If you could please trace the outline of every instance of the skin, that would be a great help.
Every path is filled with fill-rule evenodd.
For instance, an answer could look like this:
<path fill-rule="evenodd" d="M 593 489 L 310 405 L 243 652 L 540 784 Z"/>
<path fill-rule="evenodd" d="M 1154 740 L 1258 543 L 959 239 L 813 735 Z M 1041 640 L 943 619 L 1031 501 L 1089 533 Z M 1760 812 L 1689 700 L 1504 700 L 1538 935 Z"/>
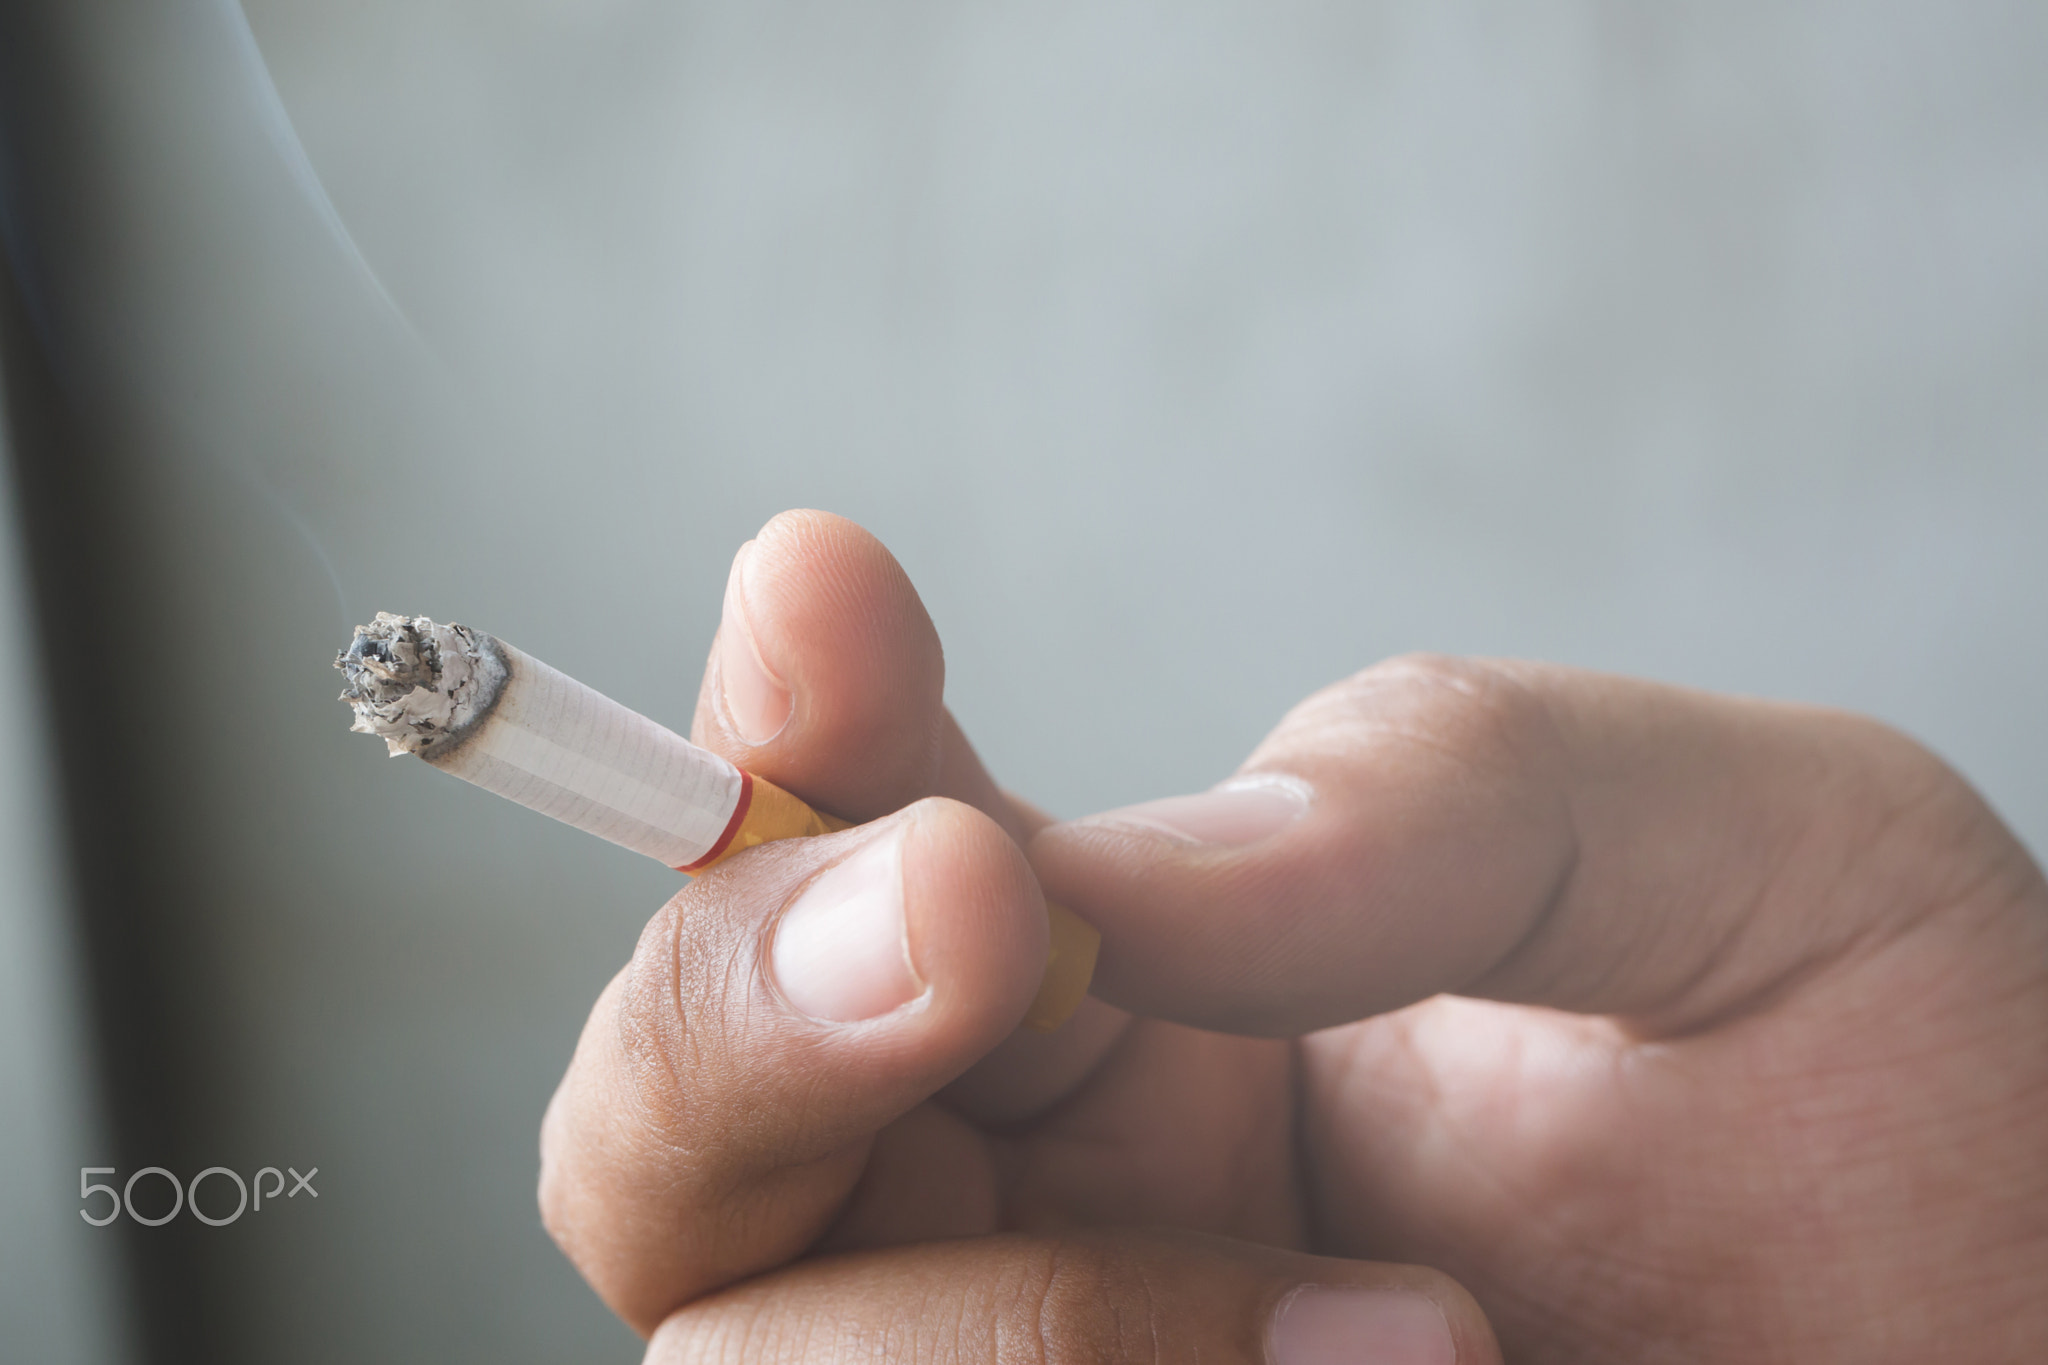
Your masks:
<path fill-rule="evenodd" d="M 997 789 L 944 709 L 941 647 L 914 590 L 885 548 L 850 522 L 810 511 L 779 516 L 750 544 L 699 701 L 694 739 L 864 827 L 750 851 L 699 879 L 662 909 L 597 1005 L 543 1126 L 541 1204 L 547 1227 L 608 1305 L 650 1339 L 653 1361 L 1266 1361 L 1275 1309 L 1304 1283 L 1421 1294 L 1443 1311 L 1460 1362 L 1870 1362 L 2037 1359 L 2048 1321 L 2048 887 L 2025 850 L 1959 776 L 1910 740 L 1865 719 L 1523 663 L 1401 658 L 1331 686 L 1291 711 L 1242 769 L 1306 782 L 1307 813 L 1266 839 L 1216 848 L 1117 817 L 1056 824 Z M 777 918 L 811 880 L 871 839 L 901 836 L 909 951 L 926 992 L 914 1005 L 856 1025 L 812 1021 L 786 1003 L 768 965 Z M 1094 999 L 1056 1035 L 1014 1034 L 1045 950 L 1041 895 L 1056 896 L 1104 932 Z M 720 684 L 738 642 L 789 696 L 787 723 L 763 744 L 742 741 Z"/>

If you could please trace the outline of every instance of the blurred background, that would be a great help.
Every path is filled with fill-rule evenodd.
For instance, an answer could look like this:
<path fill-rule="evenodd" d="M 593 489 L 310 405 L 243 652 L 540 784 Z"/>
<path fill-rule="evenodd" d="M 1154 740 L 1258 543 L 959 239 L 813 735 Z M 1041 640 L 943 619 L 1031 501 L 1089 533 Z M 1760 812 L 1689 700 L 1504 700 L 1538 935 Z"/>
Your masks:
<path fill-rule="evenodd" d="M 0 0 L 5 487 L 0 569 L 0 1356 L 42 1362 L 633 1361 L 638 1351 L 545 1239 L 533 1203 L 537 1123 L 589 1004 L 676 881 L 665 870 L 409 764 L 348 733 L 332 654 L 378 608 L 451 617 L 495 632 L 657 718 L 685 727 L 733 549 L 779 508 L 825 506 L 876 530 L 919 582 L 948 647 L 950 700 L 1002 780 L 1066 815 L 1217 781 L 1295 699 L 1382 656 L 1413 648 L 1523 655 L 1870 711 L 1920 735 L 1978 783 L 2037 851 L 2048 844 L 2048 635 L 2048 7 L 2027 3 L 1337 3 L 1332 0 L 824 5 L 765 0 Z M 223 1226 L 82 1222 L 75 1168 L 256 1169 L 319 1167 L 316 1189 Z M 132 1191 L 144 1217 L 169 1206 L 154 1176 Z"/>

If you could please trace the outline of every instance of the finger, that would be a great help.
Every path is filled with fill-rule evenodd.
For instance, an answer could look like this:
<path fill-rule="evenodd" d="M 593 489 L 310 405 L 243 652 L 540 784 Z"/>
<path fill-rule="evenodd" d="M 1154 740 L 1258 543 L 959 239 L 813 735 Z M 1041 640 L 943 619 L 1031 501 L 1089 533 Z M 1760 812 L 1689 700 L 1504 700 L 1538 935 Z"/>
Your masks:
<path fill-rule="evenodd" d="M 1025 831 L 943 706 L 944 658 L 936 630 L 904 571 L 881 543 L 853 522 L 821 511 L 796 511 L 779 514 L 737 552 L 729 575 L 722 618 L 700 692 L 692 739 L 845 819 L 868 820 L 928 795 L 945 795 L 981 809 L 1016 835 Z"/>
<path fill-rule="evenodd" d="M 943 704 L 944 662 L 936 631 L 908 576 L 881 543 L 853 522 L 821 511 L 794 511 L 776 516 L 737 554 L 728 581 L 723 616 L 701 689 L 692 738 L 834 815 L 861 821 L 927 796 L 945 796 L 982 810 L 1020 841 L 1045 820 L 1002 794 Z M 1069 1091 L 1113 1044 L 1126 1019 L 1122 1014 L 1090 999 L 1051 1037 L 1027 1033 L 1005 1041 L 953 1098 L 963 1112 L 977 1119 L 1011 1121 L 1041 1110 Z"/>
<path fill-rule="evenodd" d="M 1453 1281 L 1430 1270 L 1314 1257 L 1193 1234 L 1117 1233 L 1058 1238 L 992 1237 L 805 1262 L 691 1306 L 667 1320 L 649 1347 L 649 1365 L 851 1365 L 885 1359 L 931 1365 L 1048 1365 L 1099 1360 L 1151 1365 L 1498 1365 L 1500 1352 L 1478 1306 Z"/>
<path fill-rule="evenodd" d="M 645 1332 L 687 1298 L 800 1253 L 825 1230 L 859 1176 L 874 1133 L 931 1094 L 1015 1028 L 1034 991 L 1047 943 L 1043 901 L 1016 845 L 987 818 L 951 801 L 926 801 L 855 831 L 765 846 L 697 880 L 653 920 L 629 965 L 602 994 L 543 1124 L 540 1200 L 547 1227 L 611 1308 Z"/>
<path fill-rule="evenodd" d="M 1311 698 L 1287 717 L 1232 781 L 1214 791 L 1046 828 L 1030 847 L 1045 887 L 1103 930 L 1097 992 L 1130 1009 L 1222 1029 L 1289 1034 L 1361 1018 L 1445 991 L 1627 1017 L 1648 1032 L 1684 1031 L 1763 999 L 1863 942 L 1965 897 L 2014 897 L 2037 876 L 2024 852 L 1961 780 L 1918 746 L 1872 722 L 1834 713 L 1720 697 L 1560 668 L 1423 658 L 1383 664 Z"/>

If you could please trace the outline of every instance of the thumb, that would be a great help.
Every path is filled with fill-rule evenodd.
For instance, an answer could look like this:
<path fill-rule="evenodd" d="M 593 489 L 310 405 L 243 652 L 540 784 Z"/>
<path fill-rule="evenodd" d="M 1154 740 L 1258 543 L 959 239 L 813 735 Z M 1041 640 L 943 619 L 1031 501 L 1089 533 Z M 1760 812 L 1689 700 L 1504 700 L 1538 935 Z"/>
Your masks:
<path fill-rule="evenodd" d="M 1194 1234 L 1119 1232 L 1056 1237 L 995 1236 L 802 1262 L 690 1305 L 671 1316 L 650 1342 L 648 1365 L 830 1365 L 887 1359 L 934 1365 L 1050 1365 L 1070 1361 L 1116 1361 L 1142 1365 L 1499 1365 L 1498 1344 L 1475 1302 L 1455 1282 L 1432 1270 L 1321 1258 Z"/>
<path fill-rule="evenodd" d="M 1628 1017 L 1647 1033 L 1682 1032 L 1767 997 L 1868 940 L 1972 893 L 1994 899 L 2034 875 L 2025 852 L 1961 779 L 1919 746 L 1878 724 L 1839 713 L 1735 699 L 1549 666 L 1411 657 L 1372 668 L 1303 702 L 1222 787 L 1045 828 L 1029 848 L 1044 887 L 1103 930 L 1096 993 L 1126 1009 L 1227 1031 L 1289 1035 L 1335 1025 L 1447 992 Z"/>

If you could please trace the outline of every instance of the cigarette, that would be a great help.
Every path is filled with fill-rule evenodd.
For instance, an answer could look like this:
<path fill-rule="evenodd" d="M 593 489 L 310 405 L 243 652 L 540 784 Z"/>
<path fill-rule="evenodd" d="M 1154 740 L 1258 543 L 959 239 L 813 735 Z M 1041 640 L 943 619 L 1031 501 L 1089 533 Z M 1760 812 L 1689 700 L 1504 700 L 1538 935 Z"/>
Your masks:
<path fill-rule="evenodd" d="M 354 708 L 352 730 L 383 738 L 391 756 L 415 755 L 436 768 L 546 815 L 694 875 L 763 842 L 842 830 L 849 825 L 492 636 L 457 624 L 379 612 L 335 659 L 348 681 L 340 697 Z M 1099 943 L 1099 932 L 1071 912 L 1048 901 L 1052 945 L 1040 987 L 1023 1023 L 1044 1033 L 1066 1021 L 1087 993 Z"/>

